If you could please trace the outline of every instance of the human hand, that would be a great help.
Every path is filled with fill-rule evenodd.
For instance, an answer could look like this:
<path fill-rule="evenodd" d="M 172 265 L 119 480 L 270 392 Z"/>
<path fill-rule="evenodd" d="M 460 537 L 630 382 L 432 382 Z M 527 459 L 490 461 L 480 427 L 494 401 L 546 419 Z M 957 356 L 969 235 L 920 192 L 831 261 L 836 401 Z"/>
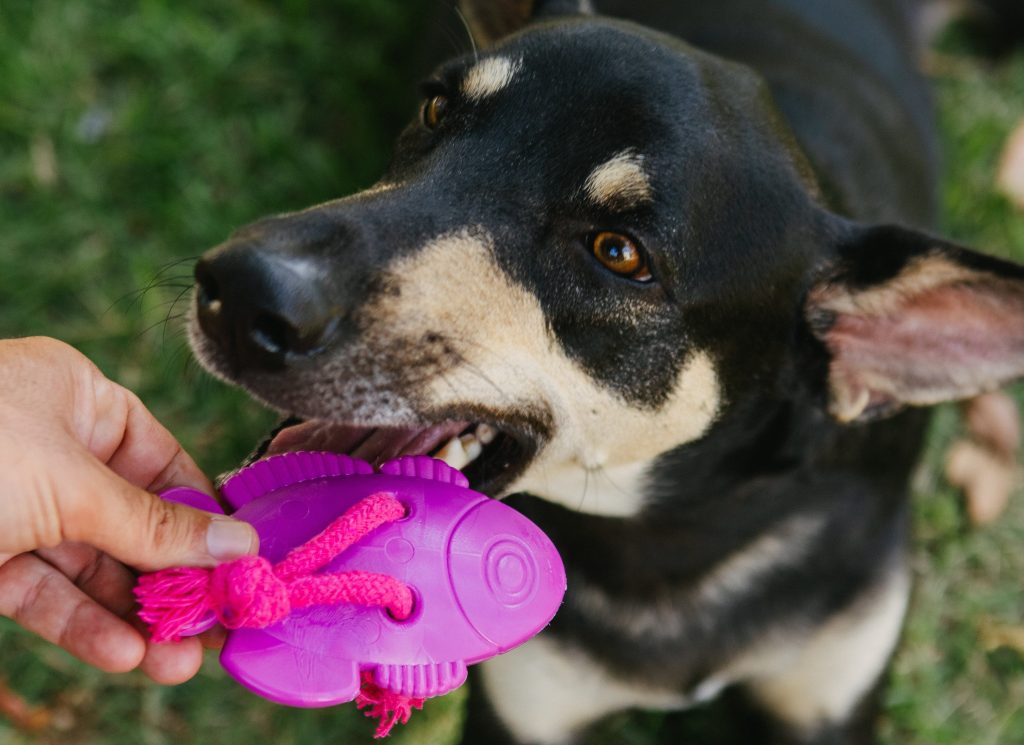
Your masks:
<path fill-rule="evenodd" d="M 151 493 L 173 486 L 190 486 L 212 494 L 212 485 L 178 443 L 131 392 L 107 379 L 86 357 L 67 345 L 45 337 L 0 341 L 0 613 L 90 664 L 111 673 L 139 668 L 157 682 L 172 684 L 192 678 L 201 663 L 202 649 L 197 638 L 160 646 L 149 643 L 134 613 L 134 576 L 126 565 L 145 571 L 180 565 L 209 566 L 258 550 L 258 538 L 250 525 L 161 500 Z"/>

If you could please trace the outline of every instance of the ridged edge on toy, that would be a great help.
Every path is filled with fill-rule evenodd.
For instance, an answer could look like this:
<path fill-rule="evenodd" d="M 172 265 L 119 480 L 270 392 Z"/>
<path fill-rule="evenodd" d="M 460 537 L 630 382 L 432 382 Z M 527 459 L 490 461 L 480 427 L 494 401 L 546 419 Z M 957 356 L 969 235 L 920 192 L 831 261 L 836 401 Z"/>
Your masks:
<path fill-rule="evenodd" d="M 414 665 L 378 665 L 374 672 L 374 678 L 377 685 L 392 692 L 412 698 L 429 698 L 443 695 L 461 686 L 467 680 L 467 667 L 463 661 L 459 661 Z"/>
<path fill-rule="evenodd" d="M 358 475 L 370 475 L 374 473 L 372 466 L 365 461 L 334 453 L 305 451 L 280 454 L 257 462 L 242 469 L 223 484 L 222 491 L 223 498 L 236 510 L 256 499 L 277 489 L 324 477 Z"/>
<path fill-rule="evenodd" d="M 379 470 L 382 474 L 412 477 L 452 484 L 467 489 L 470 483 L 464 474 L 441 460 L 422 455 L 415 456 L 404 456 L 384 463 Z"/>

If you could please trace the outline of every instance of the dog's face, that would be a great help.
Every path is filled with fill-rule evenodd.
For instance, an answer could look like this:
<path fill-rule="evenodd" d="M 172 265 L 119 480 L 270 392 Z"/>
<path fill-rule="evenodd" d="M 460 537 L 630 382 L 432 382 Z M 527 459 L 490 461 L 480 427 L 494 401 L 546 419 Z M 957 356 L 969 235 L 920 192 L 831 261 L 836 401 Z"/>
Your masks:
<path fill-rule="evenodd" d="M 643 508 L 645 474 L 657 456 L 701 439 L 741 401 L 800 394 L 822 407 L 847 420 L 907 403 L 930 403 L 906 377 L 920 378 L 918 368 L 890 364 L 883 371 L 864 350 L 903 333 L 882 324 L 846 321 L 905 313 L 906 298 L 1003 276 L 997 296 L 1022 306 L 1019 276 L 999 262 L 962 266 L 957 250 L 899 232 L 899 240 L 859 230 L 824 211 L 809 168 L 753 73 L 636 27 L 590 18 L 542 25 L 442 67 L 426 85 L 423 110 L 400 138 L 392 167 L 378 186 L 352 197 L 257 223 L 240 231 L 200 262 L 192 339 L 202 363 L 270 405 L 306 421 L 279 432 L 270 450 L 317 448 L 349 451 L 379 461 L 405 453 L 439 452 L 466 472 L 474 486 L 496 496 L 522 490 L 589 512 L 626 516 Z M 1023 346 L 1020 331 L 999 374 L 959 374 L 941 397 L 970 393 L 1020 373 Z M 917 314 L 933 322 L 949 321 L 933 300 Z M 847 301 L 866 292 L 882 292 L 870 307 Z M 806 373 L 794 377 L 793 366 L 809 360 Z"/>

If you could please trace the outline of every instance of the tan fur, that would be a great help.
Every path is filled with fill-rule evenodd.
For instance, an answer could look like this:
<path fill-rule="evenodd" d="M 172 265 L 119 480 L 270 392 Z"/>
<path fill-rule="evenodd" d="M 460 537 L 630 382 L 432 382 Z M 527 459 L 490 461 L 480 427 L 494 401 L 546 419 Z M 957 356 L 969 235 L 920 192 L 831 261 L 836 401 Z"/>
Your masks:
<path fill-rule="evenodd" d="M 588 197 L 597 206 L 613 209 L 631 209 L 650 202 L 653 198 L 653 191 L 648 177 L 643 168 L 643 156 L 630 149 L 619 153 L 593 170 L 586 181 L 585 190 Z"/>
<path fill-rule="evenodd" d="M 712 362 L 705 353 L 694 353 L 680 373 L 672 396 L 659 410 L 642 410 L 600 385 L 567 356 L 550 331 L 537 297 L 510 281 L 493 259 L 489 239 L 464 232 L 442 237 L 390 268 L 389 278 L 397 290 L 370 310 L 376 332 L 387 336 L 376 344 L 416 345 L 429 333 L 444 334 L 462 361 L 453 368 L 427 381 L 426 407 L 440 411 L 484 402 L 496 410 L 543 411 L 554 424 L 553 436 L 527 471 L 509 490 L 525 490 L 576 509 L 599 514 L 629 515 L 642 508 L 640 491 L 647 463 L 657 454 L 702 435 L 714 419 L 720 404 L 720 387 Z"/>
<path fill-rule="evenodd" d="M 469 70 L 462 82 L 462 91 L 466 97 L 473 101 L 479 101 L 496 94 L 509 85 L 521 67 L 521 61 L 498 56 L 482 60 Z"/>
<path fill-rule="evenodd" d="M 906 567 L 895 568 L 888 581 L 845 612 L 830 620 L 802 644 L 797 655 L 775 674 L 756 680 L 750 687 L 753 692 L 773 713 L 797 728 L 810 732 L 824 725 L 843 721 L 876 681 L 885 667 L 898 639 L 908 602 L 910 582 Z"/>
<path fill-rule="evenodd" d="M 646 687 L 614 678 L 583 652 L 564 647 L 541 635 L 520 647 L 483 664 L 481 671 L 483 683 L 499 717 L 520 742 L 541 745 L 552 745 L 565 742 L 576 732 L 606 714 L 635 707 L 654 709 L 678 709 L 687 706 L 687 698 L 675 692 Z"/>
<path fill-rule="evenodd" d="M 939 256 L 925 256 L 910 262 L 895 280 L 879 287 L 852 292 L 843 285 L 826 285 L 812 292 L 809 298 L 809 306 L 819 310 L 840 314 L 883 316 L 898 312 L 901 306 L 910 298 L 940 287 L 979 279 L 979 274 Z"/>

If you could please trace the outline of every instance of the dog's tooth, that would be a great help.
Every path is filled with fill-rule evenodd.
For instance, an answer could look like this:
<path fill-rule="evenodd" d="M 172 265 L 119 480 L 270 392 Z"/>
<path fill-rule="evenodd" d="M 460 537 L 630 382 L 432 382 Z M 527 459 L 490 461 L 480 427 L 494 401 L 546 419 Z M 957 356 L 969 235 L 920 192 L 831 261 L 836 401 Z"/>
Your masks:
<path fill-rule="evenodd" d="M 467 457 L 467 464 L 479 457 L 483 450 L 483 443 L 473 434 L 465 434 L 459 438 Z"/>
<path fill-rule="evenodd" d="M 487 445 L 494 441 L 498 433 L 495 428 L 487 424 L 482 423 L 477 426 L 474 434 L 483 445 Z"/>
<path fill-rule="evenodd" d="M 458 437 L 453 437 L 434 454 L 434 457 L 444 461 L 453 468 L 460 469 L 466 466 L 469 462 L 467 454 L 461 441 Z"/>

